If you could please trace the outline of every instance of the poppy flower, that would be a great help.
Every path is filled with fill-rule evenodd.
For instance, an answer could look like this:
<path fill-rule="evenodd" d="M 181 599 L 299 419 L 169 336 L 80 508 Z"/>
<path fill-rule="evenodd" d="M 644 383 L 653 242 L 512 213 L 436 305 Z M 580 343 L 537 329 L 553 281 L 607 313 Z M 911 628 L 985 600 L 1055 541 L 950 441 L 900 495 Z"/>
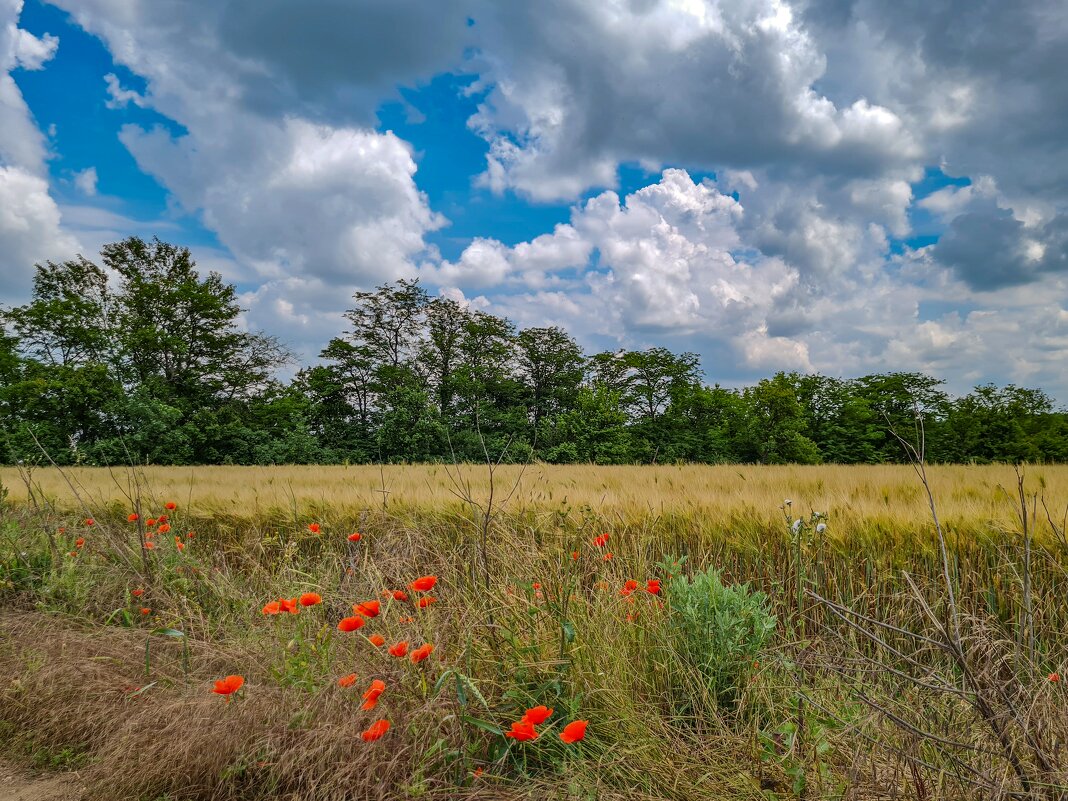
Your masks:
<path fill-rule="evenodd" d="M 429 575 L 418 578 L 410 584 L 410 588 L 418 592 L 426 592 L 431 590 L 437 582 L 437 576 Z"/>
<path fill-rule="evenodd" d="M 150 608 L 142 607 L 140 610 L 141 615 L 146 616 L 152 613 Z"/>
<path fill-rule="evenodd" d="M 162 523 L 164 524 L 159 525 L 157 531 L 161 534 L 166 534 L 171 530 L 171 526 L 167 523 Z"/>
<path fill-rule="evenodd" d="M 195 533 L 194 531 L 190 531 L 186 534 L 187 539 L 191 539 L 195 538 Z"/>
<path fill-rule="evenodd" d="M 541 705 L 536 707 L 528 709 L 521 720 L 536 725 L 541 725 L 552 713 L 554 709 Z"/>
<path fill-rule="evenodd" d="M 418 604 L 419 608 L 427 608 L 432 604 L 437 602 L 437 598 L 433 596 L 426 596 L 419 599 Z"/>
<path fill-rule="evenodd" d="M 312 533 L 316 534 L 320 533 L 321 529 L 320 525 L 317 523 L 312 523 L 308 525 L 308 530 Z"/>
<path fill-rule="evenodd" d="M 1061 678 L 1058 672 L 1054 672 L 1049 674 L 1048 679 L 1050 682 L 1055 683 L 1060 682 Z"/>
<path fill-rule="evenodd" d="M 158 517 L 157 522 L 161 523 L 165 523 L 169 520 L 168 515 L 164 514 L 163 514 Z"/>
<path fill-rule="evenodd" d="M 571 555 L 572 560 L 576 561 L 578 560 L 580 555 L 579 551 L 573 551 L 572 550 Z"/>
<path fill-rule="evenodd" d="M 240 675 L 229 675 L 223 679 L 214 681 L 214 688 L 212 692 L 220 695 L 229 696 L 238 690 L 243 686 L 245 679 Z"/>
<path fill-rule="evenodd" d="M 376 647 L 380 647 L 385 644 L 385 639 L 381 634 L 375 633 L 368 638 L 370 643 Z"/>
<path fill-rule="evenodd" d="M 652 579 L 647 581 L 646 591 L 651 594 L 656 595 L 661 595 L 661 587 L 660 580 L 656 579 Z"/>
<path fill-rule="evenodd" d="M 341 619 L 337 626 L 338 630 L 344 632 L 352 632 L 364 626 L 366 622 L 363 617 L 355 616 L 351 616 Z"/>
<path fill-rule="evenodd" d="M 183 552 L 186 545 L 182 542 L 176 536 L 176 545 L 177 549 L 179 552 Z"/>
<path fill-rule="evenodd" d="M 414 665 L 426 659 L 434 651 L 434 645 L 427 643 L 411 652 L 411 660 Z"/>
<path fill-rule="evenodd" d="M 85 525 L 88 526 L 92 526 L 95 524 L 95 520 L 92 518 L 87 518 L 85 521 Z"/>
<path fill-rule="evenodd" d="M 149 518 L 145 520 L 146 526 L 147 526 L 151 527 L 156 525 L 157 521 L 155 518 Z"/>
<path fill-rule="evenodd" d="M 537 590 L 541 589 L 542 584 L 541 586 L 540 582 L 535 582 L 531 585 L 533 589 Z"/>
<path fill-rule="evenodd" d="M 389 654 L 395 657 L 402 658 L 406 656 L 408 651 L 408 641 L 401 641 L 391 646 L 388 649 Z"/>
<path fill-rule="evenodd" d="M 375 707 L 380 696 L 386 689 L 385 683 L 378 679 L 374 679 L 368 689 L 363 695 L 364 703 L 360 708 L 364 710 L 369 710 Z"/>
<path fill-rule="evenodd" d="M 139 515 L 136 513 L 131 513 L 130 515 L 129 513 L 127 520 L 130 522 L 135 522 L 139 519 Z"/>
<path fill-rule="evenodd" d="M 76 539 L 75 544 L 76 547 L 79 548 L 83 547 L 85 543 L 85 541 L 84 537 L 80 537 Z"/>
<path fill-rule="evenodd" d="M 138 588 L 131 591 L 131 596 L 135 598 L 141 597 L 144 593 L 143 589 Z"/>
<path fill-rule="evenodd" d="M 604 561 L 608 561 L 612 559 L 613 558 L 613 554 L 611 552 L 607 552 L 609 553 L 604 554 L 603 559 Z"/>
<path fill-rule="evenodd" d="M 322 603 L 322 597 L 317 593 L 309 592 L 301 595 L 299 599 L 300 605 L 306 607 L 317 605 Z"/>
<path fill-rule="evenodd" d="M 280 597 L 279 602 L 281 611 L 293 614 L 299 613 L 299 609 L 297 605 L 297 598 L 286 599 Z"/>
<path fill-rule="evenodd" d="M 400 602 L 404 602 L 408 601 L 408 595 L 404 592 L 400 590 L 395 590 L 390 593 L 393 599 Z"/>
<path fill-rule="evenodd" d="M 511 738 L 520 741 L 528 741 L 536 739 L 538 735 L 533 724 L 525 720 L 522 720 L 511 724 L 511 730 L 505 733 L 505 737 Z"/>
<path fill-rule="evenodd" d="M 351 534 L 346 538 L 351 542 L 359 542 L 362 536 L 359 532 L 355 532 Z"/>
<path fill-rule="evenodd" d="M 165 508 L 169 511 L 174 511 L 177 507 L 176 502 L 170 501 L 165 504 Z"/>
<path fill-rule="evenodd" d="M 356 673 L 351 673 L 338 679 L 338 685 L 343 688 L 351 687 L 356 681 L 358 677 Z"/>
<path fill-rule="evenodd" d="M 373 723 L 368 729 L 361 733 L 361 737 L 366 743 L 380 739 L 388 730 L 390 726 L 388 720 L 382 719 Z"/>
<path fill-rule="evenodd" d="M 605 547 L 609 539 L 609 533 L 604 533 L 594 538 L 593 543 L 597 547 Z"/>
<path fill-rule="evenodd" d="M 370 618 L 377 617 L 380 613 L 380 602 L 377 600 L 372 600 L 353 605 L 353 609 L 354 613 Z"/>
<path fill-rule="evenodd" d="M 558 737 L 566 744 L 571 744 L 579 741 L 584 738 L 588 724 L 587 720 L 576 720 L 566 725 L 560 733 Z"/>
<path fill-rule="evenodd" d="M 271 601 L 264 606 L 261 611 L 265 615 L 278 615 L 281 611 L 281 607 L 278 601 Z"/>
<path fill-rule="evenodd" d="M 627 596 L 631 595 L 638 586 L 638 581 L 630 579 L 626 581 L 624 586 L 622 590 L 620 591 L 622 596 Z"/>
<path fill-rule="evenodd" d="M 144 545 L 144 548 L 150 550 L 155 548 L 154 543 L 150 541 L 146 541 Z"/>

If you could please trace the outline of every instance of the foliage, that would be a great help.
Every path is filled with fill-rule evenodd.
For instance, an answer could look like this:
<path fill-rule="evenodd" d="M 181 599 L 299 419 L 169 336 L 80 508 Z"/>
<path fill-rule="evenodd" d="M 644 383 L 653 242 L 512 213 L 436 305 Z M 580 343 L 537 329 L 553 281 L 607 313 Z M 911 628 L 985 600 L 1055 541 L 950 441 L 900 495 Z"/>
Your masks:
<path fill-rule="evenodd" d="M 766 593 L 752 590 L 747 584 L 734 585 L 724 584 L 719 569 L 711 568 L 691 575 L 674 575 L 666 585 L 673 645 L 684 666 L 693 669 L 703 683 L 709 698 L 722 710 L 734 709 L 740 689 L 762 649 L 768 644 L 776 629 L 776 620 L 770 610 Z"/>
<path fill-rule="evenodd" d="M 236 289 L 216 273 L 200 274 L 189 250 L 156 240 L 132 238 L 103 247 L 101 266 L 85 258 L 36 265 L 31 302 L 0 312 L 0 464 L 40 456 L 42 448 L 61 464 L 234 464 L 483 461 L 488 451 L 553 462 L 612 464 L 699 462 L 862 464 L 905 461 L 904 450 L 889 430 L 916 434 L 922 417 L 927 460 L 947 462 L 1068 461 L 1068 415 L 1038 388 L 984 385 L 952 400 L 936 377 L 897 371 L 849 379 L 784 371 L 739 389 L 704 385 L 698 356 L 657 347 L 586 354 L 571 335 L 559 327 L 517 328 L 511 321 L 442 296 L 433 297 L 416 281 L 403 280 L 354 294 L 345 318 L 350 328 L 329 340 L 315 364 L 302 368 L 284 385 L 276 375 L 291 356 L 275 339 L 240 327 Z"/>

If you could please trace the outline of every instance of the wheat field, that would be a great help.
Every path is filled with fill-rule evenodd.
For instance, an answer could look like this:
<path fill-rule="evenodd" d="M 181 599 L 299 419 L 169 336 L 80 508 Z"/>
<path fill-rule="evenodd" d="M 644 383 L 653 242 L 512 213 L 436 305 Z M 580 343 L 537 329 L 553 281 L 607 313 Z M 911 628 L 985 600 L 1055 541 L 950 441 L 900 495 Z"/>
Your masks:
<path fill-rule="evenodd" d="M 857 466 L 560 466 L 537 464 L 498 467 L 494 479 L 496 502 L 506 508 L 539 512 L 595 510 L 601 517 L 629 522 L 659 518 L 721 527 L 732 521 L 777 525 L 783 520 L 782 502 L 792 500 L 792 513 L 826 512 L 832 537 L 857 532 L 925 531 L 931 524 L 931 513 L 923 486 L 912 467 L 901 465 Z M 447 510 L 461 506 L 464 493 L 480 501 L 489 496 L 490 482 L 486 465 L 392 465 L 388 466 L 150 467 L 135 470 L 98 468 L 36 469 L 27 477 L 35 495 L 71 512 L 82 506 L 97 513 L 111 505 L 126 505 L 136 483 L 148 500 L 178 499 L 193 516 L 251 520 L 282 515 L 351 517 L 368 508 Z M 1012 466 L 927 466 L 927 474 L 942 523 L 962 531 L 1000 531 L 1017 527 L 1017 476 Z M 1068 500 L 1068 465 L 1041 465 L 1022 469 L 1027 492 L 1043 499 L 1058 522 Z M 25 474 L 12 467 L 0 467 L 0 480 L 14 501 L 29 501 Z"/>

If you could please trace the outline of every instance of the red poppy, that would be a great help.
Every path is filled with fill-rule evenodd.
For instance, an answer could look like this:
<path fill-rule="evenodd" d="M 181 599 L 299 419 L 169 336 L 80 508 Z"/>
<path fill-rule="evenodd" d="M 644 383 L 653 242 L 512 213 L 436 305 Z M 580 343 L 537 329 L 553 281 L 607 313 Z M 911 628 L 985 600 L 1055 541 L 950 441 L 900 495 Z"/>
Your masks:
<path fill-rule="evenodd" d="M 552 713 L 554 709 L 542 705 L 528 709 L 521 720 L 536 726 L 542 724 Z"/>
<path fill-rule="evenodd" d="M 317 605 L 322 603 L 322 597 L 317 593 L 312 592 L 302 593 L 299 599 L 300 605 L 306 607 Z"/>
<path fill-rule="evenodd" d="M 169 533 L 171 526 L 167 523 L 163 523 L 157 528 L 158 533 L 163 534 Z"/>
<path fill-rule="evenodd" d="M 656 595 L 661 595 L 661 585 L 660 580 L 656 579 L 652 579 L 647 581 L 646 591 L 651 594 Z"/>
<path fill-rule="evenodd" d="M 155 518 L 148 518 L 145 522 L 146 526 L 147 526 L 151 527 L 156 525 L 157 521 Z"/>
<path fill-rule="evenodd" d="M 163 514 L 158 517 L 158 522 L 161 523 L 165 523 L 167 522 L 169 518 L 166 514 Z"/>
<path fill-rule="evenodd" d="M 178 551 L 180 552 L 184 551 L 185 545 L 177 536 L 175 539 L 176 546 Z"/>
<path fill-rule="evenodd" d="M 380 739 L 388 730 L 390 726 L 388 720 L 382 719 L 373 723 L 368 729 L 361 733 L 361 737 L 366 743 Z"/>
<path fill-rule="evenodd" d="M 85 541 L 84 537 L 80 537 L 76 539 L 75 544 L 76 547 L 79 548 L 83 547 L 85 543 Z"/>
<path fill-rule="evenodd" d="M 534 582 L 532 585 L 533 589 L 537 590 L 541 589 L 542 585 L 538 582 Z"/>
<path fill-rule="evenodd" d="M 287 598 L 280 598 L 279 601 L 281 611 L 293 614 L 299 613 L 299 609 L 297 603 L 297 598 L 285 599 Z"/>
<path fill-rule="evenodd" d="M 437 602 L 437 598 L 433 596 L 426 596 L 419 599 L 418 604 L 419 608 L 427 608 L 432 604 Z"/>
<path fill-rule="evenodd" d="M 579 741 L 584 738 L 588 724 L 587 720 L 576 720 L 566 725 L 559 735 L 560 739 L 566 744 L 571 744 Z"/>
<path fill-rule="evenodd" d="M 437 582 L 437 576 L 429 575 L 418 578 L 410 584 L 410 588 L 419 592 L 426 592 L 431 590 Z"/>
<path fill-rule="evenodd" d="M 607 544 L 610 535 L 607 532 L 594 538 L 593 543 L 596 547 L 603 547 Z"/>
<path fill-rule="evenodd" d="M 136 513 L 130 513 L 127 518 L 129 522 L 135 522 L 139 519 L 139 515 Z"/>
<path fill-rule="evenodd" d="M 527 721 L 523 720 L 511 724 L 511 730 L 505 733 L 506 737 L 514 739 L 518 741 L 528 741 L 536 739 L 538 734 L 534 728 L 534 725 Z"/>
<path fill-rule="evenodd" d="M 411 660 L 414 665 L 426 659 L 433 651 L 435 647 L 431 644 L 425 644 L 411 652 Z"/>
<path fill-rule="evenodd" d="M 346 538 L 351 542 L 359 542 L 362 536 L 359 532 L 355 532 L 351 534 Z"/>
<path fill-rule="evenodd" d="M 312 523 L 308 525 L 308 530 L 312 533 L 319 534 L 321 530 L 321 526 L 317 523 Z"/>
<path fill-rule="evenodd" d="M 366 622 L 363 617 L 355 616 L 350 616 L 342 619 L 337 626 L 338 630 L 344 632 L 352 632 L 364 626 Z"/>
<path fill-rule="evenodd" d="M 266 604 L 262 609 L 262 613 L 265 615 L 277 615 L 281 612 L 281 607 L 278 601 L 273 601 Z"/>
<path fill-rule="evenodd" d="M 1049 674 L 1048 679 L 1051 682 L 1055 683 L 1061 680 L 1059 673 L 1055 672 Z"/>
<path fill-rule="evenodd" d="M 165 503 L 165 508 L 169 511 L 174 511 L 177 507 L 176 503 L 172 501 Z"/>
<path fill-rule="evenodd" d="M 228 696 L 240 689 L 243 685 L 245 680 L 241 675 L 229 675 L 223 679 L 214 681 L 214 686 L 213 693 Z"/>
<path fill-rule="evenodd" d="M 88 526 L 92 526 L 95 524 L 95 520 L 92 518 L 87 518 L 85 521 L 85 525 Z"/>
<path fill-rule="evenodd" d="M 193 531 L 189 531 L 186 536 L 187 536 L 187 539 L 191 539 L 195 538 L 195 532 Z"/>
<path fill-rule="evenodd" d="M 142 607 L 140 610 L 141 615 L 146 616 L 150 614 L 152 610 L 150 608 Z"/>
<path fill-rule="evenodd" d="M 146 541 L 144 545 L 144 548 L 150 550 L 155 548 L 154 543 L 150 541 Z"/>
<path fill-rule="evenodd" d="M 386 688 L 385 683 L 378 679 L 374 679 L 368 689 L 363 695 L 364 703 L 360 708 L 364 710 L 368 710 L 375 707 L 379 698 Z"/>
<path fill-rule="evenodd" d="M 389 654 L 395 657 L 402 658 L 406 656 L 408 651 L 408 641 L 401 641 L 391 646 L 388 649 Z"/>
<path fill-rule="evenodd" d="M 370 643 L 376 647 L 380 647 L 384 645 L 385 641 L 384 637 L 380 634 L 376 633 L 377 634 L 373 634 L 368 638 Z"/>
<path fill-rule="evenodd" d="M 626 581 L 624 586 L 621 591 L 621 595 L 625 596 L 629 596 L 638 586 L 638 582 L 632 579 Z"/>
<path fill-rule="evenodd" d="M 131 592 L 132 597 L 136 598 L 140 598 L 144 593 L 143 589 L 137 588 L 139 589 L 133 589 Z"/>
<path fill-rule="evenodd" d="M 351 673 L 338 679 L 338 685 L 343 688 L 351 687 L 356 681 L 358 677 L 356 673 Z"/>
<path fill-rule="evenodd" d="M 393 599 L 400 602 L 404 602 L 408 601 L 408 595 L 404 592 L 400 590 L 395 590 L 390 593 Z"/>
<path fill-rule="evenodd" d="M 605 554 L 604 553 L 603 559 L 604 561 L 608 561 L 612 559 L 614 555 L 610 552 Z"/>
<path fill-rule="evenodd" d="M 354 613 L 370 618 L 377 617 L 380 613 L 380 602 L 377 600 L 372 600 L 353 605 L 353 609 Z"/>
<path fill-rule="evenodd" d="M 580 551 L 573 551 L 572 550 L 571 555 L 572 560 L 578 560 L 580 555 Z"/>

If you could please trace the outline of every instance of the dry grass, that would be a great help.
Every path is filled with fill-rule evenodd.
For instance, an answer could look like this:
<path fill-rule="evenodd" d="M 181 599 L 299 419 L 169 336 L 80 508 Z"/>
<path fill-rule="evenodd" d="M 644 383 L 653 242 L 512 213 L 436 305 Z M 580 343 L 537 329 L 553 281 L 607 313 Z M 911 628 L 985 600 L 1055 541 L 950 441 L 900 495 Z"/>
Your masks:
<path fill-rule="evenodd" d="M 930 511 L 912 469 L 907 466 L 556 466 L 537 464 L 526 468 L 506 465 L 498 473 L 498 485 L 510 488 L 519 480 L 512 508 L 545 511 L 590 509 L 603 518 L 633 521 L 654 518 L 681 518 L 700 526 L 721 527 L 734 520 L 746 525 L 781 523 L 780 505 L 786 497 L 795 501 L 794 513 L 829 512 L 832 532 L 846 537 L 854 532 L 896 533 L 924 531 L 930 527 Z M 384 489 L 389 508 L 446 510 L 460 506 L 445 466 L 420 466 L 148 467 L 140 471 L 157 499 L 177 499 L 194 516 L 250 520 L 317 517 L 351 518 L 365 508 L 381 509 Z M 927 469 L 943 521 L 952 528 L 968 531 L 993 528 L 1012 528 L 1015 476 L 1011 466 L 955 466 L 932 466 Z M 101 468 L 78 468 L 64 471 L 37 469 L 32 478 L 44 496 L 68 511 L 77 509 L 67 478 L 95 508 L 122 501 L 128 472 Z M 1068 465 L 1028 467 L 1028 485 L 1051 499 L 1068 499 Z M 15 468 L 0 466 L 0 483 L 10 488 L 12 500 L 26 501 L 26 490 Z M 458 468 L 470 479 L 475 497 L 484 497 L 488 486 L 486 469 L 477 465 Z"/>
<path fill-rule="evenodd" d="M 138 543 L 121 490 L 128 474 L 69 470 L 80 502 L 57 472 L 35 471 L 34 498 L 0 507 L 0 595 L 27 611 L 1 614 L 0 741 L 80 754 L 92 800 L 432 798 L 763 799 L 762 786 L 792 799 L 784 769 L 801 766 L 811 781 L 804 798 L 1009 798 L 1015 779 L 1000 768 L 983 788 L 946 772 L 949 756 L 856 700 L 863 695 L 906 716 L 912 725 L 959 740 L 961 724 L 972 729 L 964 761 L 998 746 L 952 697 L 919 693 L 900 672 L 937 670 L 953 688 L 953 664 L 881 651 L 813 601 L 797 606 L 800 587 L 912 632 L 931 634 L 925 603 L 939 608 L 941 572 L 923 492 L 909 468 L 529 467 L 508 507 L 490 526 L 486 543 L 442 467 L 336 468 L 145 469 L 144 511 L 175 499 L 174 530 L 199 532 L 180 554 L 166 536 L 150 554 L 151 576 L 143 573 Z M 1058 761 L 1045 777 L 1062 783 L 1068 703 L 1045 674 L 1068 664 L 1068 552 L 1042 517 L 1031 572 L 1037 657 L 1021 655 L 1021 547 L 1011 468 L 936 467 L 929 470 L 941 517 L 949 524 L 954 592 L 978 642 L 969 651 L 978 671 L 1012 690 L 1011 704 Z M 618 592 L 626 580 L 665 575 L 658 561 L 685 553 L 689 570 L 716 565 L 730 581 L 750 582 L 768 594 L 779 624 L 774 644 L 740 688 L 740 712 L 725 714 L 700 694 L 670 643 L 670 614 L 645 594 L 634 607 Z M 388 605 L 365 631 L 437 646 L 433 660 L 417 669 L 334 629 L 351 605 L 428 573 L 439 575 L 439 603 L 424 610 Z M 590 735 L 580 751 L 569 751 L 550 735 L 533 747 L 518 747 L 470 720 L 502 726 L 538 702 L 557 706 L 558 720 L 589 718 Z M 335 682 L 350 671 L 388 683 L 390 735 L 368 746 L 358 736 L 371 720 Z M 795 516 L 811 509 L 829 512 L 831 536 L 790 537 L 780 505 L 789 496 Z M 325 603 L 294 618 L 270 619 L 258 613 L 265 600 L 321 591 Z M 1028 470 L 1028 488 L 1054 501 L 1068 497 L 1068 467 L 1035 467 Z M 762 765 L 759 735 L 797 724 L 804 735 Z M 249 681 L 232 705 L 210 695 L 211 680 L 236 671 Z M 469 676 L 487 702 L 461 701 L 449 670 Z M 158 626 L 182 629 L 192 647 L 187 671 L 178 643 L 151 631 Z M 486 468 L 468 467 L 475 501 L 487 496 Z M 612 531 L 610 562 L 589 541 L 600 531 Z M 505 495 L 520 472 L 511 467 L 496 479 Z M 58 559 L 49 556 L 48 536 L 63 526 Z M 915 577 L 925 602 L 908 594 L 902 570 Z M 917 774 L 909 752 L 939 767 Z M 152 608 L 152 618 L 122 617 L 143 603 Z M 80 533 L 87 541 L 76 557 L 63 556 Z M 344 537 L 357 524 L 365 536 L 356 546 Z M 136 603 L 126 593 L 134 585 L 148 588 Z M 144 664 L 145 641 L 153 643 L 148 677 Z M 306 529 L 312 519 L 324 523 L 321 535 Z"/>

